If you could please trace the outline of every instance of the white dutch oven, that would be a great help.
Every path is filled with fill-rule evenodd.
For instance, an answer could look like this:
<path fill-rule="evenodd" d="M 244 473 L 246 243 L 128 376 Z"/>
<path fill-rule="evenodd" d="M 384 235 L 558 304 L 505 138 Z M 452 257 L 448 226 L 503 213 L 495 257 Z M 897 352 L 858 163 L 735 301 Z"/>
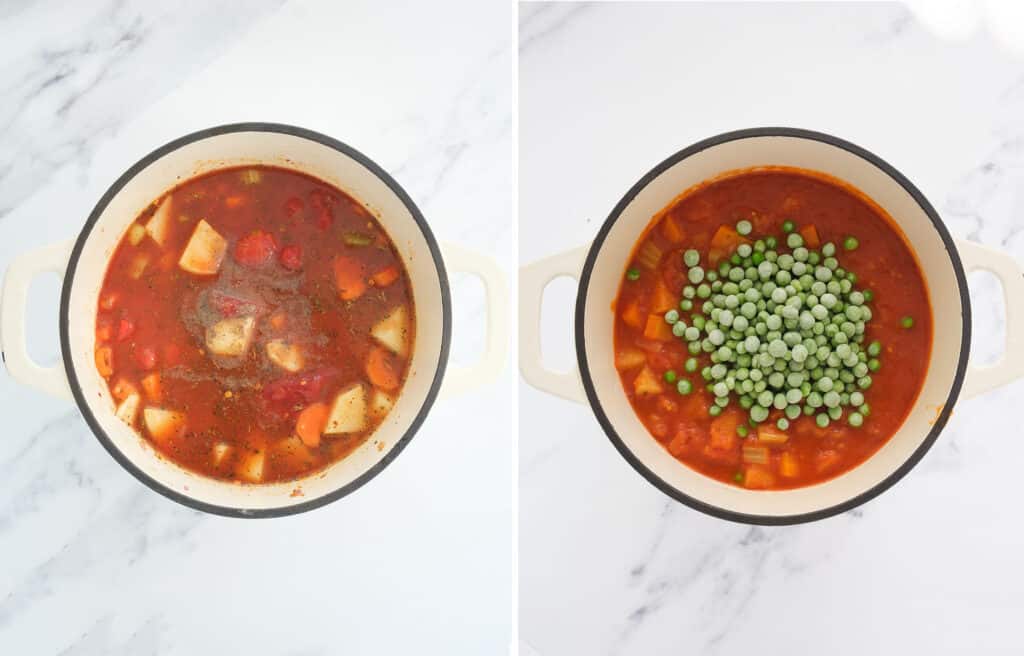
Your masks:
<path fill-rule="evenodd" d="M 972 397 L 1024 375 L 1024 278 L 1015 261 L 1007 255 L 967 241 L 953 239 L 928 201 L 902 174 L 876 156 L 852 144 L 824 134 L 788 128 L 760 128 L 727 133 L 699 142 L 665 160 L 634 185 L 614 208 L 590 246 L 553 256 L 523 268 L 520 280 L 521 373 L 532 386 L 570 400 L 588 402 L 605 432 L 625 459 L 650 482 L 674 499 L 717 517 L 750 523 L 785 524 L 816 520 L 850 509 L 881 493 L 905 475 L 929 449 L 944 426 L 959 396 Z M 699 473 L 676 460 L 647 431 L 630 406 L 613 364 L 613 304 L 631 249 L 654 215 L 689 187 L 727 172 L 765 165 L 791 166 L 823 172 L 857 187 L 884 208 L 898 224 L 921 264 L 935 314 L 933 349 L 922 392 L 903 426 L 878 452 L 860 466 L 832 480 L 804 488 L 781 491 L 754 491 L 724 484 Z M 1007 341 L 1004 358 L 993 365 L 981 368 L 968 365 L 971 317 L 965 273 L 979 268 L 993 272 L 1001 281 L 1006 299 Z M 570 275 L 579 279 L 574 326 L 578 371 L 560 374 L 546 369 L 541 361 L 539 339 L 540 303 L 544 288 L 556 276 Z"/>
<path fill-rule="evenodd" d="M 485 286 L 488 305 L 487 339 L 483 358 L 470 369 L 448 371 L 443 393 L 456 393 L 495 380 L 503 365 L 507 345 L 505 281 L 494 262 L 450 245 L 440 249 L 420 211 L 396 181 L 361 153 L 327 136 L 289 125 L 246 123 L 218 127 L 187 135 L 149 154 L 119 178 L 101 198 L 76 240 L 54 244 L 15 259 L 7 272 L 0 311 L 0 342 L 7 367 L 14 379 L 54 395 L 73 398 L 99 441 L 122 466 L 151 488 L 187 506 L 213 513 L 248 517 L 277 516 L 309 510 L 345 496 L 375 476 L 400 453 L 423 422 L 443 385 L 451 336 L 451 306 L 446 266 L 480 276 Z M 411 277 L 416 315 L 416 338 L 407 381 L 391 413 L 368 441 L 348 457 L 307 478 L 280 484 L 241 485 L 199 476 L 167 460 L 114 415 L 114 405 L 105 382 L 94 366 L 95 320 L 98 296 L 109 259 L 124 232 L 138 213 L 167 190 L 196 175 L 227 166 L 266 164 L 301 171 L 327 182 L 362 202 L 378 219 L 395 244 Z M 31 361 L 26 352 L 24 315 L 28 285 L 36 274 L 50 270 L 64 276 L 59 317 L 63 366 L 43 368 Z"/>

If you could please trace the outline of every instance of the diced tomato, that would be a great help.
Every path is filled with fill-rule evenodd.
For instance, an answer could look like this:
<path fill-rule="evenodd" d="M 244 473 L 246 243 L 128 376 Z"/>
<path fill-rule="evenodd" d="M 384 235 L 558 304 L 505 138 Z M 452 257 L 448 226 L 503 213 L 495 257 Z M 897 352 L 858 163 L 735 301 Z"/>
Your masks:
<path fill-rule="evenodd" d="M 328 369 L 320 369 L 306 373 L 287 376 L 272 381 L 263 387 L 262 398 L 262 412 L 258 417 L 268 419 L 272 421 L 279 421 L 292 417 L 305 405 L 319 398 L 324 387 L 339 374 L 336 370 Z"/>
<path fill-rule="evenodd" d="M 235 246 L 234 255 L 235 260 L 243 266 L 254 267 L 265 265 L 272 260 L 279 247 L 276 238 L 271 234 L 262 230 L 256 230 L 240 240 Z"/>
<path fill-rule="evenodd" d="M 157 354 L 154 348 L 149 346 L 135 348 L 134 357 L 138 365 L 144 369 L 149 370 L 153 369 L 156 365 L 157 361 Z"/>
<path fill-rule="evenodd" d="M 287 200 L 284 206 L 284 211 L 287 217 L 293 217 L 304 209 L 305 205 L 301 199 L 297 197 L 292 197 Z"/>
<path fill-rule="evenodd" d="M 245 204 L 245 197 L 240 195 L 232 195 L 225 198 L 225 206 L 229 208 L 236 208 L 241 206 Z"/>
<path fill-rule="evenodd" d="M 279 256 L 279 261 L 284 268 L 294 271 L 300 269 L 302 265 L 302 250 L 300 245 L 289 245 L 282 249 Z"/>
<path fill-rule="evenodd" d="M 117 341 L 123 341 L 132 335 L 135 331 L 135 324 L 130 318 L 124 317 L 119 320 L 117 330 Z"/>
<path fill-rule="evenodd" d="M 337 256 L 333 263 L 336 284 L 341 300 L 354 300 L 364 293 L 367 286 L 365 278 L 365 265 L 359 260 L 343 256 Z"/>
<path fill-rule="evenodd" d="M 321 190 L 317 189 L 310 192 L 309 199 L 310 208 L 312 209 L 315 223 L 320 230 L 325 230 L 331 226 L 334 220 L 333 213 L 333 208 L 337 201 L 335 197 Z"/>

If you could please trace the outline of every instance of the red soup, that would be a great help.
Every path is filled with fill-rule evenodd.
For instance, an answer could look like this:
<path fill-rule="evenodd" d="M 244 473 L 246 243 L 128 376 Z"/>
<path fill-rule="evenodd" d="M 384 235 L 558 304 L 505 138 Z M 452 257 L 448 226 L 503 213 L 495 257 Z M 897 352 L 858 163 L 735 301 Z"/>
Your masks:
<path fill-rule="evenodd" d="M 736 173 L 699 185 L 683 194 L 656 216 L 636 246 L 623 278 L 615 307 L 616 366 L 629 401 L 648 430 L 679 461 L 717 480 L 753 489 L 786 489 L 814 484 L 846 472 L 871 456 L 899 429 L 919 394 L 928 365 L 932 340 L 932 316 L 925 282 L 911 249 L 886 213 L 866 196 L 834 179 L 808 171 L 776 167 Z"/>
<path fill-rule="evenodd" d="M 319 180 L 293 171 L 269 167 L 220 170 L 189 180 L 153 202 L 132 223 L 111 258 L 99 299 L 96 326 L 96 366 L 107 380 L 120 417 L 175 463 L 207 476 L 253 483 L 282 481 L 301 477 L 344 457 L 369 438 L 401 392 L 413 341 L 413 300 L 408 275 L 388 235 L 359 202 Z"/>

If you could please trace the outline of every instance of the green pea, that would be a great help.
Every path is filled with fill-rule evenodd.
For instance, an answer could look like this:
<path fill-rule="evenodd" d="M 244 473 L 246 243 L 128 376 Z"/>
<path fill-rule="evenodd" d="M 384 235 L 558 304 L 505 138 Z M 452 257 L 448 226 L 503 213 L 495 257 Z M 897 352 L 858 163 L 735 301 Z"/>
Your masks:
<path fill-rule="evenodd" d="M 684 367 L 685 371 L 692 373 L 696 371 L 698 367 L 698 363 L 696 358 L 691 357 L 686 360 Z"/>
<path fill-rule="evenodd" d="M 780 430 L 785 431 L 789 429 L 790 423 L 788 419 L 784 417 L 777 419 L 776 425 Z"/>
<path fill-rule="evenodd" d="M 787 246 L 792 249 L 798 248 L 804 244 L 802 236 L 797 233 L 791 233 L 787 238 Z"/>
<path fill-rule="evenodd" d="M 665 381 L 670 384 L 675 383 L 677 379 L 677 373 L 673 370 L 667 370 L 663 376 Z"/>
<path fill-rule="evenodd" d="M 635 268 L 629 268 L 626 273 L 626 278 L 631 281 L 637 281 L 640 277 L 640 273 L 639 269 Z"/>
<path fill-rule="evenodd" d="M 745 236 L 750 234 L 752 230 L 752 225 L 750 221 L 744 220 L 740 220 L 736 225 L 736 231 L 741 235 Z"/>
<path fill-rule="evenodd" d="M 686 395 L 690 394 L 693 390 L 692 384 L 689 380 L 684 378 L 679 380 L 676 384 L 676 388 L 678 393 L 682 395 Z"/>
<path fill-rule="evenodd" d="M 905 329 L 911 329 L 914 325 L 914 321 L 913 317 L 909 316 L 904 316 L 901 320 L 901 326 Z"/>
<path fill-rule="evenodd" d="M 828 415 L 824 413 L 821 413 L 816 416 L 816 423 L 818 427 L 823 428 L 827 428 L 830 422 L 830 419 Z"/>
<path fill-rule="evenodd" d="M 712 405 L 709 409 L 709 413 L 712 417 L 716 417 L 720 415 L 722 411 L 721 407 L 717 405 Z"/>
<path fill-rule="evenodd" d="M 867 362 L 868 369 L 872 372 L 877 372 L 881 367 L 880 361 L 876 358 L 872 358 Z"/>
<path fill-rule="evenodd" d="M 684 262 L 687 267 L 696 267 L 700 262 L 700 255 L 698 251 L 694 249 L 689 249 L 684 253 L 683 258 Z"/>
<path fill-rule="evenodd" d="M 856 250 L 859 246 L 859 242 L 856 237 L 852 236 L 847 236 L 843 243 L 845 250 L 850 251 Z"/>
<path fill-rule="evenodd" d="M 736 431 L 739 436 L 745 438 L 749 433 L 748 427 L 744 424 L 740 424 L 736 426 Z"/>
<path fill-rule="evenodd" d="M 792 233 L 796 228 L 795 224 L 792 220 L 786 219 L 782 224 L 781 228 L 784 233 Z"/>
<path fill-rule="evenodd" d="M 854 427 L 858 427 L 862 426 L 864 419 L 863 415 L 859 412 L 853 412 L 848 416 L 847 420 L 850 426 Z"/>

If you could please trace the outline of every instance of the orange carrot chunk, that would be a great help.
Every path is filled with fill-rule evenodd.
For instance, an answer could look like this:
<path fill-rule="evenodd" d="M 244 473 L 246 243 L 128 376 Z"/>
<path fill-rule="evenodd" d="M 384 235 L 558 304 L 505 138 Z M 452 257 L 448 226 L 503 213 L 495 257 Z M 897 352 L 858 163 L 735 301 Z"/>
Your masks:
<path fill-rule="evenodd" d="M 380 347 L 374 347 L 368 355 L 366 365 L 366 373 L 371 383 L 375 386 L 384 390 L 390 391 L 398 388 L 400 381 L 397 361 L 389 351 Z"/>
<path fill-rule="evenodd" d="M 354 300 L 362 295 L 367 288 L 364 265 L 358 260 L 342 256 L 337 256 L 334 261 L 333 265 L 336 285 L 338 289 L 339 295 L 342 300 Z"/>
<path fill-rule="evenodd" d="M 323 428 L 327 419 L 329 408 L 325 403 L 319 402 L 310 405 L 303 409 L 298 416 L 296 426 L 296 434 L 307 447 L 314 448 L 319 445 Z"/>
<path fill-rule="evenodd" d="M 398 268 L 392 265 L 374 274 L 373 279 L 375 286 L 380 287 L 385 287 L 391 284 L 397 280 L 399 276 Z"/>
<path fill-rule="evenodd" d="M 817 231 L 815 225 L 808 225 L 801 228 L 799 232 L 804 242 L 807 247 L 815 249 L 820 246 L 820 239 Z"/>

